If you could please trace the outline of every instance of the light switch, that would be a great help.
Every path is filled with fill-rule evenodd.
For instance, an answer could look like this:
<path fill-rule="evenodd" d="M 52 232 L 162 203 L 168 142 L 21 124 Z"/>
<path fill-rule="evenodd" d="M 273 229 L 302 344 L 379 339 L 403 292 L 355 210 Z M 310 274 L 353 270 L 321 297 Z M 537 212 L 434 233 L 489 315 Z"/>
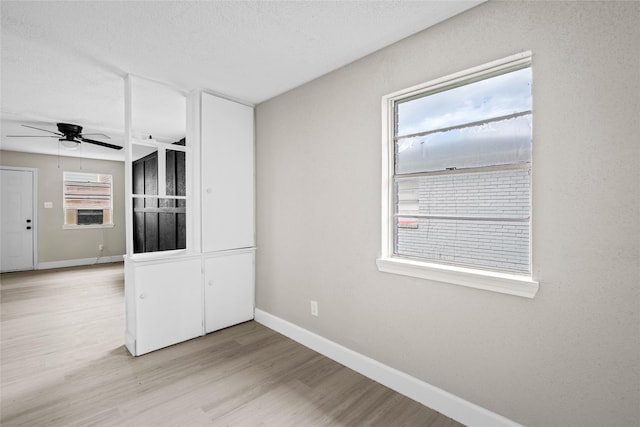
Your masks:
<path fill-rule="evenodd" d="M 53 207 L 53 203 L 51 202 L 44 202 L 44 208 L 49 209 L 51 209 Z"/>

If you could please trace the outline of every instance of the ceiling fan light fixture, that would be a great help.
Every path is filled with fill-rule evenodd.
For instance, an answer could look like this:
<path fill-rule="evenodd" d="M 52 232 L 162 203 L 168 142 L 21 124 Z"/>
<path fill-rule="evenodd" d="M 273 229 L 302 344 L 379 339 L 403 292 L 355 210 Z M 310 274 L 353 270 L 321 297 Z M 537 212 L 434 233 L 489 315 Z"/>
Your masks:
<path fill-rule="evenodd" d="M 60 138 L 59 140 L 66 149 L 70 150 L 74 150 L 78 148 L 79 144 L 76 140 L 68 138 Z"/>

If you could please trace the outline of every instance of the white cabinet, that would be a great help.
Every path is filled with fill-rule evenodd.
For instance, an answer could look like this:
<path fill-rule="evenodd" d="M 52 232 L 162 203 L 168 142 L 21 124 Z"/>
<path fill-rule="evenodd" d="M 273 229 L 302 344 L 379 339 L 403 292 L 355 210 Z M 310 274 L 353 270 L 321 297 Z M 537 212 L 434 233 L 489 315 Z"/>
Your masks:
<path fill-rule="evenodd" d="M 128 243 L 128 254 L 125 258 L 125 292 L 127 321 L 125 343 L 130 352 L 136 356 L 246 321 L 254 319 L 254 137 L 253 108 L 206 93 L 193 93 L 190 97 L 190 124 L 187 134 L 187 165 L 192 167 L 192 173 L 187 170 L 187 181 L 186 202 L 187 246 L 186 250 L 132 254 L 133 245 Z M 128 240 L 133 234 L 128 223 Z M 133 166 L 129 159 L 128 168 Z"/>
<path fill-rule="evenodd" d="M 125 260 L 125 296 L 127 308 L 127 322 L 126 345 L 130 352 L 136 356 L 202 335 L 202 259 L 198 256 L 188 258 L 142 261 Z"/>
<path fill-rule="evenodd" d="M 254 251 L 252 250 L 232 251 L 235 253 L 224 253 L 206 257 L 204 261 L 205 281 L 204 297 L 205 315 L 205 333 L 211 332 L 253 319 L 254 315 Z"/>
<path fill-rule="evenodd" d="M 205 253 L 232 249 L 254 247 L 254 143 L 253 108 L 239 103 L 203 93 L 201 101 L 200 121 L 201 131 L 201 162 L 200 166 L 202 179 L 202 248 Z"/>

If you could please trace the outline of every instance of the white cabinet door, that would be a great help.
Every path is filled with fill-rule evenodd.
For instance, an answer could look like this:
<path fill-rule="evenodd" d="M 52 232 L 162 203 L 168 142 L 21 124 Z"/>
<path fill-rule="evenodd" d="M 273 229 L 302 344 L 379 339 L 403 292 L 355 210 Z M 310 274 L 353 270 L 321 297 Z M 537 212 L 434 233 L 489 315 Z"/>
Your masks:
<path fill-rule="evenodd" d="M 136 335 L 136 356 L 202 335 L 202 286 L 201 259 L 192 259 L 135 267 L 135 278 L 136 318 L 137 322 Z"/>
<path fill-rule="evenodd" d="M 201 164 L 202 186 L 202 240 L 203 252 L 209 252 L 250 247 L 254 247 L 254 131 L 253 108 L 208 94 L 203 93 L 201 107 Z"/>
<path fill-rule="evenodd" d="M 254 318 L 254 271 L 253 252 L 205 258 L 205 329 L 207 333 L 250 320 Z"/>

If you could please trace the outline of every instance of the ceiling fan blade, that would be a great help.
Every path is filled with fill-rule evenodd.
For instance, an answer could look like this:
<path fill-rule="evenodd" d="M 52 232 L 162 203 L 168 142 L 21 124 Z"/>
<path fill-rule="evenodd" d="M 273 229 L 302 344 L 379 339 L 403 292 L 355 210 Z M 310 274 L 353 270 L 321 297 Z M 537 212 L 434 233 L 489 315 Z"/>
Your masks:
<path fill-rule="evenodd" d="M 82 135 L 83 137 L 88 135 L 95 136 L 101 136 L 107 139 L 111 139 L 111 137 L 105 134 L 99 133 L 83 133 Z"/>
<path fill-rule="evenodd" d="M 47 138 L 59 138 L 60 135 L 6 135 L 6 137 L 17 137 L 36 138 L 40 137 Z"/>
<path fill-rule="evenodd" d="M 107 143 L 100 141 L 93 140 L 82 137 L 78 137 L 82 142 L 93 143 L 91 144 L 99 145 L 105 147 L 119 150 L 123 148 L 123 147 L 112 144 Z"/>
<path fill-rule="evenodd" d="M 28 125 L 22 124 L 21 126 L 30 128 L 46 132 L 52 133 L 59 136 L 63 136 L 63 134 L 58 132 L 51 131 L 49 130 L 36 127 Z"/>

